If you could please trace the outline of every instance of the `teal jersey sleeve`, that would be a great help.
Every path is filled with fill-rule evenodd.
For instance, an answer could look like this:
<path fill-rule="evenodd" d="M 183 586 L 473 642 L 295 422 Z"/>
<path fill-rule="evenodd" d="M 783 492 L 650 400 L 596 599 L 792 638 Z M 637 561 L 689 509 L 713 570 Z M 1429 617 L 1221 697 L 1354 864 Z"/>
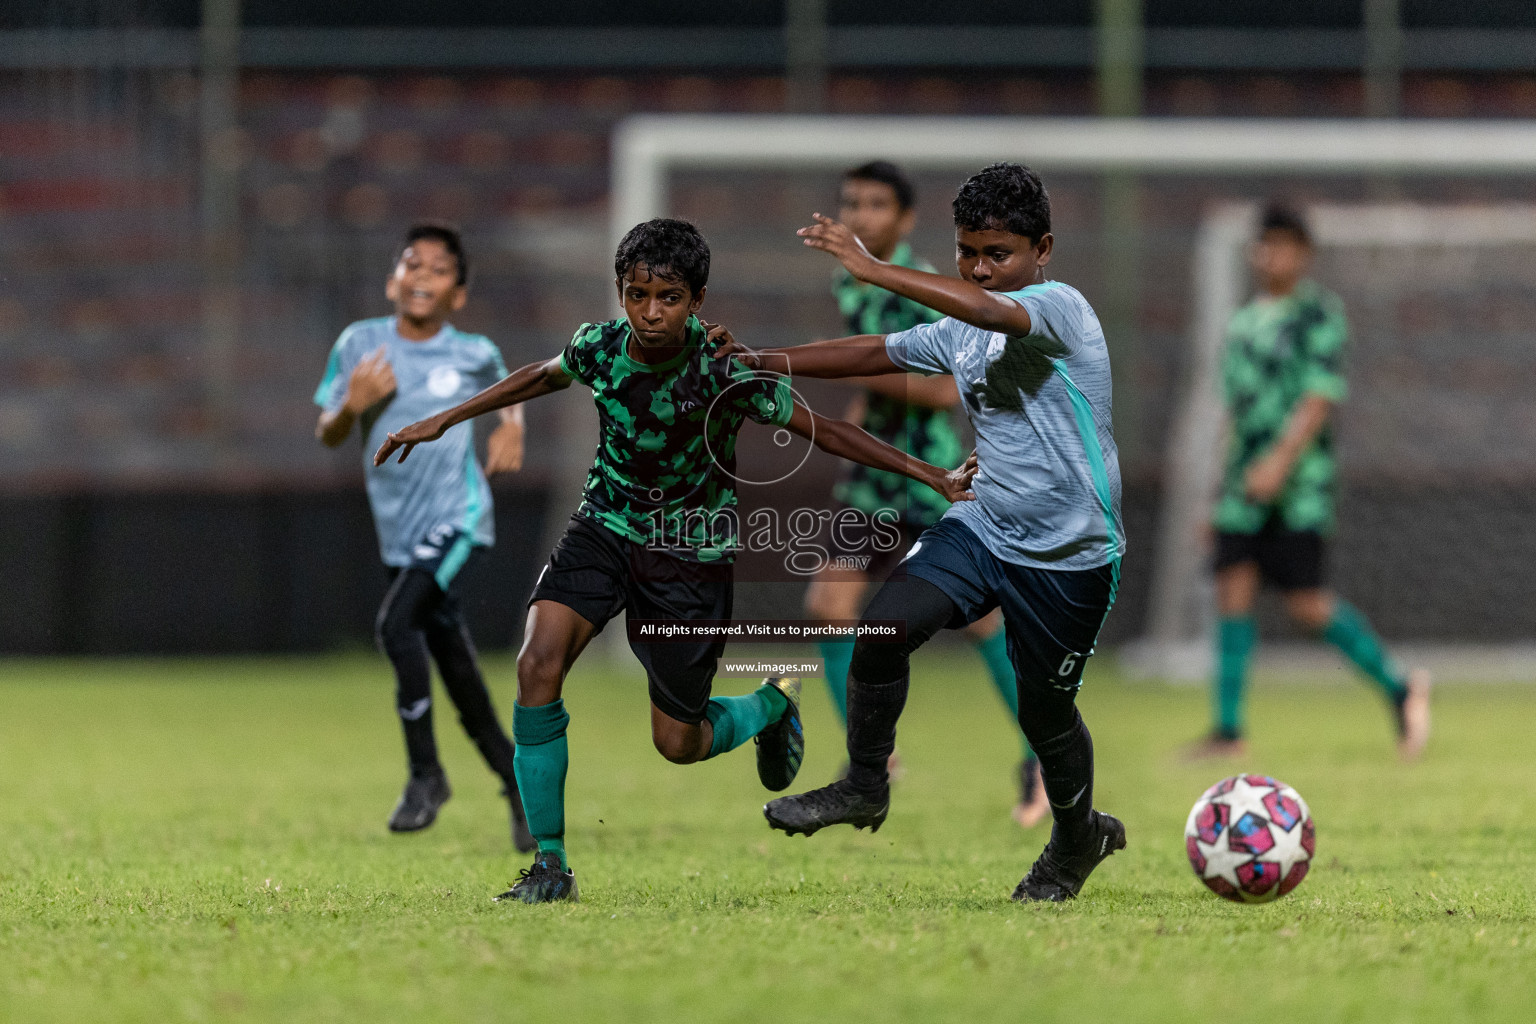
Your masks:
<path fill-rule="evenodd" d="M 480 364 L 473 376 L 476 386 L 481 390 L 488 388 L 506 377 L 509 371 L 498 347 L 488 338 L 476 335 L 473 340 L 478 343 L 478 350 L 482 358 Z"/>
<path fill-rule="evenodd" d="M 1083 305 L 1074 293 L 1057 282 L 1045 282 L 1005 294 L 1023 306 L 1030 316 L 1031 324 L 1028 335 L 1010 336 L 1010 341 L 1027 340 L 1030 345 L 1053 359 L 1075 354 L 1084 337 L 1084 318 Z"/>
<path fill-rule="evenodd" d="M 334 412 L 342 407 L 348 390 L 350 375 L 361 359 L 356 342 L 360 334 L 359 328 L 363 325 L 355 323 L 345 329 L 333 345 L 321 380 L 313 397 L 314 404 L 329 412 Z"/>

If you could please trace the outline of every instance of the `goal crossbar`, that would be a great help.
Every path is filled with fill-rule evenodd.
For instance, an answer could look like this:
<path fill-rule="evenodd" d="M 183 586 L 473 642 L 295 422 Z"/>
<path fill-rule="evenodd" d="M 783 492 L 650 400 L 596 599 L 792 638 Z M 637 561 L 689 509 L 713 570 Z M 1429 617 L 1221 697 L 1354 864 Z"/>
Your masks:
<path fill-rule="evenodd" d="M 677 168 L 843 167 L 877 155 L 913 166 L 976 165 L 1009 158 L 1052 170 L 1214 173 L 1346 172 L 1417 173 L 1536 173 L 1536 123 L 1496 121 L 1145 119 L 763 115 L 641 115 L 622 121 L 613 136 L 611 227 L 615 240 L 634 223 L 665 214 L 670 173 Z"/>

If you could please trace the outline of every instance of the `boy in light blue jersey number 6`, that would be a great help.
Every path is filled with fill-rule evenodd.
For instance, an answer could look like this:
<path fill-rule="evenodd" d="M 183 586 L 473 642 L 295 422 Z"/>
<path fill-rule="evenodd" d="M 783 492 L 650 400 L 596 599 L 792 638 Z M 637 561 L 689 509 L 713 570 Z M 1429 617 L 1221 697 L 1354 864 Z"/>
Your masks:
<path fill-rule="evenodd" d="M 904 373 L 952 374 L 976 436 L 979 471 L 973 482 L 974 501 L 955 504 L 907 553 L 904 577 L 888 580 L 865 610 L 864 621 L 905 620 L 906 636 L 897 643 L 862 636 L 855 644 L 848 687 L 848 777 L 824 788 L 770 802 L 764 812 L 772 828 L 807 835 L 835 823 L 878 829 L 889 811 L 888 759 L 907 694 L 910 654 L 941 629 L 962 627 L 1001 607 L 1017 683 L 1020 726 L 1038 757 L 1054 820 L 1051 840 L 1012 895 L 1015 900 L 1059 901 L 1076 897 L 1091 871 L 1126 843 L 1123 823 L 1093 808 L 1093 745 L 1075 701 L 1086 661 L 1115 597 L 1124 545 L 1117 452 L 1111 425 L 1111 377 L 1105 338 L 1094 311 L 1079 291 L 1044 276 L 1053 248 L 1049 198 L 1037 174 L 1018 164 L 995 164 L 965 181 L 954 202 L 957 279 L 875 259 L 847 226 L 821 215 L 799 232 L 806 245 L 834 255 L 853 277 L 940 311 L 946 318 L 896 333 L 865 335 L 783 349 L 728 353 L 764 369 L 827 378 Z"/>

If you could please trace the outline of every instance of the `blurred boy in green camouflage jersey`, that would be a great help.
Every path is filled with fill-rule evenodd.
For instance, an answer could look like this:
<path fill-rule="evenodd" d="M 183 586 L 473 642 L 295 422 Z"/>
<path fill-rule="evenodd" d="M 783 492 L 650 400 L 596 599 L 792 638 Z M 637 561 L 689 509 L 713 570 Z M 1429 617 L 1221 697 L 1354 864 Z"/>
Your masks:
<path fill-rule="evenodd" d="M 833 563 L 817 575 L 806 593 L 806 612 L 821 621 L 858 619 L 870 581 L 884 580 L 923 530 L 937 522 L 949 506 L 941 496 L 898 475 L 851 464 L 833 491 L 840 505 L 863 514 L 831 531 Z M 905 374 L 868 378 L 844 417 L 890 444 L 935 465 L 955 465 L 963 453 L 950 411 L 960 400 L 952 377 Z M 915 225 L 914 190 L 908 178 L 893 164 L 879 160 L 846 171 L 840 189 L 840 216 L 876 258 L 932 272 L 934 268 L 914 256 L 907 238 Z M 942 319 L 941 315 L 906 297 L 860 282 L 839 267 L 832 289 L 850 335 L 887 335 Z M 965 630 L 987 667 L 994 685 L 1016 721 L 1018 700 L 1014 672 L 1009 661 L 1000 612 L 995 611 Z M 1020 797 L 1012 816 L 1022 827 L 1031 827 L 1049 815 L 1049 805 L 1039 779 L 1039 764 L 1020 731 L 1023 759 L 1019 769 Z M 847 678 L 853 647 L 852 639 L 827 639 L 820 643 L 829 691 L 842 721 L 847 722 Z M 885 536 L 900 536 L 895 546 L 884 544 L 870 518 L 878 512 L 888 520 Z M 867 555 L 863 569 L 850 567 Z"/>
<path fill-rule="evenodd" d="M 1252 608 L 1260 582 L 1268 581 L 1282 592 L 1287 613 L 1299 625 L 1335 646 L 1379 688 L 1392 710 L 1402 755 L 1415 758 L 1427 740 L 1429 676 L 1422 668 L 1406 673 L 1387 653 L 1362 614 L 1325 587 L 1326 540 L 1334 530 L 1336 463 L 1330 419 L 1333 407 L 1347 395 L 1342 363 L 1348 329 L 1340 299 L 1305 277 L 1313 251 L 1306 223 L 1293 211 L 1273 205 L 1264 214 L 1251 260 L 1260 294 L 1231 318 L 1222 369 L 1224 394 L 1231 421 L 1231 434 L 1222 485 L 1213 519 L 1218 610 L 1217 671 L 1213 688 L 1213 730 L 1192 752 L 1199 756 L 1242 753 L 1243 700 L 1250 656 L 1257 638 Z"/>

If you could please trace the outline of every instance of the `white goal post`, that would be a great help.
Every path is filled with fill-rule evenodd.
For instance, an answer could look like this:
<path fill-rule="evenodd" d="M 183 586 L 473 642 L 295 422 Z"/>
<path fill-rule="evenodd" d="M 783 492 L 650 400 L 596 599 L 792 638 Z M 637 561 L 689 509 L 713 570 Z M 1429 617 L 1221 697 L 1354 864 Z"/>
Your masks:
<path fill-rule="evenodd" d="M 1137 674 L 1169 679 L 1201 679 L 1208 673 L 1214 596 L 1203 535 L 1218 481 L 1225 431 L 1225 412 L 1220 401 L 1219 376 L 1227 323 L 1246 297 L 1246 251 L 1257 227 L 1258 205 L 1233 203 L 1214 207 L 1201 221 L 1192 268 L 1195 301 L 1190 332 L 1190 369 L 1168 437 L 1163 480 L 1163 519 L 1157 540 L 1151 607 L 1146 635 L 1123 653 L 1122 660 Z M 1310 229 L 1318 250 L 1425 247 L 1444 254 L 1476 246 L 1523 245 L 1536 247 L 1536 205 L 1432 206 L 1417 204 L 1318 205 L 1307 208 Z M 1530 651 L 1481 652 L 1476 656 L 1485 674 L 1529 676 Z M 1490 665 L 1490 655 L 1507 664 Z"/>
<path fill-rule="evenodd" d="M 673 172 L 716 168 L 740 171 L 837 170 L 877 156 L 917 169 L 979 165 L 1013 158 L 1043 171 L 1220 174 L 1530 175 L 1536 183 L 1536 124 L 1494 121 L 1139 119 L 649 115 L 626 119 L 613 138 L 611 229 L 615 242 L 632 224 L 669 212 L 669 184 Z M 1253 228 L 1253 206 L 1225 205 L 1209 209 L 1201 223 L 1194 258 L 1187 369 L 1164 460 L 1162 524 L 1155 539 L 1153 592 L 1146 636 L 1125 652 L 1135 671 L 1166 678 L 1188 677 L 1206 670 L 1210 594 L 1199 527 L 1215 483 L 1223 422 L 1216 382 L 1224 326 L 1248 287 L 1242 254 Z M 1319 245 L 1476 244 L 1491 240 L 1536 244 L 1536 207 L 1360 206 L 1311 208 Z M 1530 675 L 1522 652 L 1520 669 L 1492 674 Z"/>
<path fill-rule="evenodd" d="M 668 176 L 677 168 L 841 168 L 877 154 L 913 167 L 981 164 L 1010 158 L 1043 170 L 1229 173 L 1338 172 L 1442 173 L 1447 172 L 1536 172 L 1536 124 L 1522 122 L 1462 121 L 1012 118 L 731 115 L 642 115 L 622 121 L 613 136 L 611 228 L 615 241 L 634 223 L 663 214 L 668 206 Z"/>

